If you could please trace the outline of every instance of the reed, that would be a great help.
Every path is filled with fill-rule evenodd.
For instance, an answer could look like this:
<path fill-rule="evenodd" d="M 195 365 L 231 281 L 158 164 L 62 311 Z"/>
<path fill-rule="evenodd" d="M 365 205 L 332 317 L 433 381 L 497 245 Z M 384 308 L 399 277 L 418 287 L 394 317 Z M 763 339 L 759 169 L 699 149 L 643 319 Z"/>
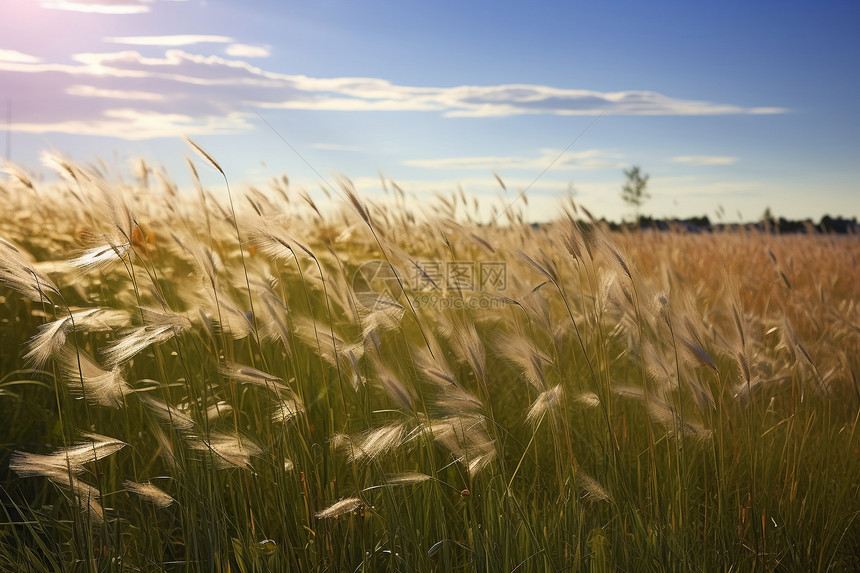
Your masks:
<path fill-rule="evenodd" d="M 0 465 L 4 517 L 0 532 L 0 569 L 44 571 L 404 571 L 693 570 L 718 571 L 855 571 L 860 569 L 860 273 L 858 236 L 776 235 L 747 228 L 710 234 L 610 232 L 581 206 L 566 201 L 557 221 L 531 227 L 517 202 L 499 222 L 482 220 L 475 202 L 461 192 L 422 200 L 395 186 L 392 201 L 370 201 L 342 179 L 343 202 L 327 206 L 283 179 L 225 202 L 196 179 L 197 191 L 187 196 L 165 179 L 162 187 L 107 184 L 102 173 L 57 156 L 51 159 L 63 182 L 42 184 L 18 170 L 0 185 L 6 215 L 0 217 L 0 435 L 4 436 Z M 216 159 L 191 142 L 192 149 L 228 180 Z"/>

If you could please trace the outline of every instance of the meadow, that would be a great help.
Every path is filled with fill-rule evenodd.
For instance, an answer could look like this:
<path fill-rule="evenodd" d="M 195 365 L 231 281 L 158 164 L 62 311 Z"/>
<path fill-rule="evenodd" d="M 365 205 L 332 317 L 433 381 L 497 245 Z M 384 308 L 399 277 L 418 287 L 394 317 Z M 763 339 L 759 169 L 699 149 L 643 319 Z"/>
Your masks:
<path fill-rule="evenodd" d="M 99 167 L 53 158 L 63 184 L 47 186 L 14 169 L 0 188 L 5 213 L 0 218 L 0 570 L 15 571 L 860 571 L 860 307 L 860 238 L 853 235 L 782 235 L 741 228 L 712 233 L 610 231 L 570 198 L 560 200 L 557 220 L 536 226 L 523 223 L 523 200 L 511 189 L 491 220 L 465 194 L 414 197 L 388 182 L 385 200 L 367 200 L 343 178 L 331 193 L 340 208 L 324 209 L 282 177 L 263 189 L 185 192 L 157 169 L 123 180 Z M 221 171 L 200 149 L 188 168 Z"/>

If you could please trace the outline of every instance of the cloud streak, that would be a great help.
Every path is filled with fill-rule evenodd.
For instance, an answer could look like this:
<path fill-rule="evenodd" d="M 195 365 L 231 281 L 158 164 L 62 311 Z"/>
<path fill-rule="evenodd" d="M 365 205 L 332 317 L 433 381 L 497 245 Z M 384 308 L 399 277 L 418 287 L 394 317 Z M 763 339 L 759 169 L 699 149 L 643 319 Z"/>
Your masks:
<path fill-rule="evenodd" d="M 228 46 L 225 51 L 226 54 L 232 57 L 243 58 L 264 58 L 270 56 L 270 49 L 266 47 L 249 45 L 245 44 L 235 43 Z"/>
<path fill-rule="evenodd" d="M 193 117 L 186 115 L 139 111 L 134 109 L 107 109 L 97 120 L 69 120 L 53 122 L 13 123 L 15 131 L 39 134 L 56 132 L 73 134 L 118 137 L 129 140 L 142 140 L 183 135 L 204 135 L 233 134 L 252 129 L 253 125 L 248 120 L 248 114 L 232 113 L 226 116 L 215 116 Z"/>
<path fill-rule="evenodd" d="M 41 58 L 20 52 L 21 51 L 14 50 L 0 49 L 0 62 L 20 63 L 29 64 L 33 64 L 41 62 Z"/>
<path fill-rule="evenodd" d="M 150 11 L 150 6 L 155 0 L 39 0 L 39 3 L 42 8 L 68 11 L 114 15 L 129 15 L 146 13 Z M 185 1 L 183 0 L 171 0 L 174 1 Z"/>
<path fill-rule="evenodd" d="M 161 101 L 166 98 L 161 94 L 142 91 L 116 90 L 106 89 L 102 89 L 86 85 L 74 85 L 67 89 L 66 94 L 84 97 L 92 97 L 125 100 Z"/>
<path fill-rule="evenodd" d="M 719 166 L 732 165 L 738 161 L 738 157 L 726 156 L 677 156 L 672 158 L 673 162 L 698 166 Z"/>
<path fill-rule="evenodd" d="M 619 160 L 617 155 L 596 149 L 579 152 L 565 152 L 559 156 L 559 150 L 549 149 L 542 149 L 539 157 L 504 156 L 460 157 L 406 160 L 402 163 L 408 166 L 444 170 L 454 169 L 465 170 L 522 170 L 539 171 L 552 164 L 554 170 L 581 170 L 615 168 L 623 165 Z"/>
<path fill-rule="evenodd" d="M 167 35 L 163 36 L 124 36 L 105 38 L 110 43 L 166 48 L 162 55 L 144 55 L 135 50 L 77 53 L 65 62 L 48 61 L 12 50 L 0 50 L 0 83 L 14 87 L 11 96 L 17 102 L 14 129 L 35 133 L 59 132 L 100 134 L 129 139 L 176 136 L 185 133 L 221 133 L 253 128 L 248 119 L 256 109 L 429 112 L 448 117 L 499 117 L 535 114 L 563 116 L 582 115 L 705 115 L 782 113 L 788 110 L 771 107 L 746 107 L 705 101 L 677 99 L 654 91 L 603 92 L 527 84 L 440 87 L 399 85 L 380 78 L 347 77 L 321 78 L 275 72 L 250 63 L 246 59 L 270 55 L 267 47 L 240 44 L 225 36 L 203 35 Z M 542 156 L 537 158 L 515 158 L 415 159 L 411 165 L 437 169 L 510 167 L 530 169 L 548 159 Z M 226 56 L 191 53 L 181 46 L 227 43 Z M 601 159 L 571 154 L 564 159 L 565 169 L 587 168 Z M 35 93 L 52 94 L 52 105 L 38 107 L 30 101 Z M 133 119 L 134 131 L 124 128 L 118 118 Z M 129 2 L 93 3 L 89 6 L 121 6 Z"/>
<path fill-rule="evenodd" d="M 364 147 L 356 145 L 348 145 L 332 143 L 315 143 L 310 145 L 311 148 L 326 151 L 349 152 L 362 152 L 367 150 Z"/>
<path fill-rule="evenodd" d="M 541 85 L 513 84 L 490 86 L 461 86 L 446 88 L 399 86 L 382 79 L 368 78 L 341 78 L 323 79 L 293 76 L 297 88 L 307 93 L 307 97 L 274 102 L 258 102 L 265 107 L 291 109 L 355 111 L 438 111 L 447 117 L 499 117 L 531 114 L 574 115 L 706 115 L 784 113 L 784 108 L 760 107 L 747 108 L 726 104 L 673 98 L 651 91 L 600 92 L 592 90 L 564 89 Z"/>
<path fill-rule="evenodd" d="M 103 39 L 105 42 L 118 44 L 144 46 L 153 46 L 176 47 L 185 46 L 203 43 L 226 43 L 233 42 L 232 38 L 226 36 L 212 35 L 163 35 L 159 36 L 130 36 L 108 37 Z"/>

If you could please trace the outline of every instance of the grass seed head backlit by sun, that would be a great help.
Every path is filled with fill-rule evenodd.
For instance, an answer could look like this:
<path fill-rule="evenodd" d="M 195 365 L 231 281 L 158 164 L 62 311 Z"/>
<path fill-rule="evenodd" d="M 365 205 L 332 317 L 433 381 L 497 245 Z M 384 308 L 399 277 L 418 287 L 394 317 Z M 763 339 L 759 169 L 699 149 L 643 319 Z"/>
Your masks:
<path fill-rule="evenodd" d="M 523 202 L 500 204 L 489 221 L 464 193 L 415 198 L 399 190 L 395 200 L 359 196 L 345 178 L 337 210 L 318 205 L 307 192 L 278 179 L 267 189 L 180 192 L 165 178 L 161 185 L 113 180 L 93 168 L 54 158 L 64 182 L 48 186 L 21 175 L 0 182 L 6 215 L 0 218 L 0 337 L 0 424 L 7 446 L 1 470 L 7 528 L 0 542 L 0 569 L 18 570 L 37 562 L 39 570 L 129 571 L 180 567 L 187 570 L 639 570 L 645 562 L 660 570 L 856 570 L 860 565 L 860 441 L 856 429 L 860 404 L 860 243 L 855 235 L 779 235 L 745 227 L 709 233 L 612 231 L 568 199 L 557 222 L 524 225 Z M 204 162 L 228 178 L 215 158 L 192 143 Z"/>

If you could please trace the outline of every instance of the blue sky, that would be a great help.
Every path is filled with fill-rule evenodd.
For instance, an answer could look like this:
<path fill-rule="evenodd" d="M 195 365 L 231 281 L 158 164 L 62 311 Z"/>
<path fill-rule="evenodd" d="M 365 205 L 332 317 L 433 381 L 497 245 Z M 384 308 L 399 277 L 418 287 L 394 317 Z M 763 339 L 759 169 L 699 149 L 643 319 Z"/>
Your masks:
<path fill-rule="evenodd" d="M 84 162 L 99 158 L 119 171 L 141 155 L 162 166 L 180 183 L 186 181 L 184 134 L 198 142 L 220 162 L 234 185 L 263 184 L 272 176 L 287 173 L 294 185 L 313 191 L 321 186 L 315 170 L 329 180 L 342 173 L 369 197 L 381 193 L 380 174 L 417 195 L 461 187 L 489 204 L 504 194 L 492 174 L 497 173 L 512 192 L 530 185 L 529 218 L 552 218 L 557 198 L 573 187 L 578 200 L 598 215 L 618 219 L 628 213 L 619 197 L 624 168 L 637 164 L 651 176 L 644 213 L 659 216 L 713 215 L 721 207 L 727 220 L 757 219 L 766 208 L 789 218 L 860 214 L 860 7 L 857 2 L 448 2 L 321 1 L 304 3 L 267 0 L 0 0 L 0 102 L 11 105 L 11 159 L 33 172 L 39 171 L 42 151 L 58 151 Z"/>

